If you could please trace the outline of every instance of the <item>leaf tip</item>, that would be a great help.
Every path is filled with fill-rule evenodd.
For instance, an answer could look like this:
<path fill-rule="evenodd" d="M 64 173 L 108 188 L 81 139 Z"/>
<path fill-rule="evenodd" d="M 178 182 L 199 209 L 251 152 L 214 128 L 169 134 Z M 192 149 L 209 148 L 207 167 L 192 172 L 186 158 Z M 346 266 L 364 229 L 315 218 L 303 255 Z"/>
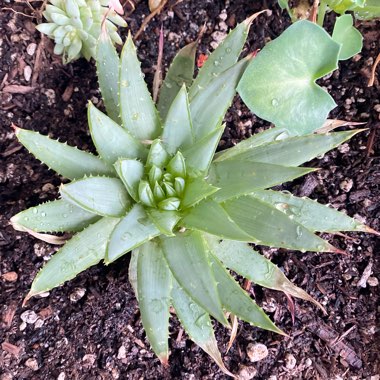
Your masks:
<path fill-rule="evenodd" d="M 14 131 L 16 136 L 18 136 L 19 132 L 20 134 L 21 128 L 18 127 L 18 126 L 13 123 L 11 123 L 11 127 Z"/>
<path fill-rule="evenodd" d="M 32 293 L 32 291 L 29 291 L 27 295 L 25 297 L 22 303 L 22 307 L 25 307 L 27 303 L 35 294 Z"/>
<path fill-rule="evenodd" d="M 169 354 L 166 352 L 162 352 L 164 353 L 161 353 L 157 355 L 162 365 L 167 368 L 169 365 Z"/>
<path fill-rule="evenodd" d="M 250 27 L 250 26 L 255 19 L 261 14 L 263 13 L 267 13 L 267 15 L 269 15 L 271 11 L 269 9 L 265 9 L 261 11 L 254 14 L 250 16 L 242 22 L 248 27 Z"/>

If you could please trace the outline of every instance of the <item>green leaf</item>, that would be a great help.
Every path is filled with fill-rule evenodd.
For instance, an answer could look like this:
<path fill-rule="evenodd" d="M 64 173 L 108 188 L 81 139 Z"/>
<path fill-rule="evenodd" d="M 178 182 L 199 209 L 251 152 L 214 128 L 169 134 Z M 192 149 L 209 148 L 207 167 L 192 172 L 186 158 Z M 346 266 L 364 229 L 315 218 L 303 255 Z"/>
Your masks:
<path fill-rule="evenodd" d="M 193 299 L 210 314 L 223 324 L 228 325 L 227 321 L 222 310 L 211 268 L 207 255 L 207 248 L 199 232 L 193 232 L 187 235 L 182 234 L 175 237 L 162 238 L 162 248 L 170 269 L 173 275 L 180 285 L 188 294 Z"/>
<path fill-rule="evenodd" d="M 167 164 L 170 158 L 170 156 L 166 150 L 161 140 L 156 139 L 158 140 L 154 140 L 149 151 L 148 157 L 146 163 L 146 167 L 151 168 L 153 165 L 162 168 Z"/>
<path fill-rule="evenodd" d="M 119 86 L 118 82 L 119 78 L 119 71 L 120 61 L 115 48 L 105 28 L 100 35 L 97 46 L 96 55 L 96 65 L 99 85 L 102 96 L 107 112 L 111 119 L 121 125 L 118 91 L 119 93 Z"/>
<path fill-rule="evenodd" d="M 142 206 L 136 203 L 129 212 L 117 225 L 112 233 L 107 249 L 107 253 L 105 261 L 108 264 L 114 261 L 126 253 L 145 243 L 160 234 L 160 232 L 150 220 Z"/>
<path fill-rule="evenodd" d="M 169 198 L 162 200 L 164 201 L 159 202 L 158 207 L 159 208 L 162 210 L 171 211 L 177 211 L 180 205 L 180 199 L 176 197 L 169 197 Z"/>
<path fill-rule="evenodd" d="M 353 25 L 353 19 L 350 14 L 346 14 L 341 16 L 336 19 L 332 36 L 333 40 L 340 44 L 341 48 L 339 56 L 339 60 L 345 60 L 350 58 L 361 51 L 363 46 L 363 38 L 361 34 Z"/>
<path fill-rule="evenodd" d="M 144 166 L 141 162 L 134 160 L 124 159 L 120 159 L 114 165 L 117 172 L 120 178 L 123 182 L 130 196 L 137 202 L 139 201 L 138 189 L 140 181 L 143 177 L 144 173 Z"/>
<path fill-rule="evenodd" d="M 100 156 L 107 162 L 111 164 L 115 163 L 120 158 L 146 159 L 148 152 L 145 146 L 138 141 L 125 129 L 120 126 L 110 118 L 100 111 L 90 102 L 88 108 L 88 118 L 91 135 L 94 143 Z"/>
<path fill-rule="evenodd" d="M 256 147 L 267 143 L 286 139 L 290 136 L 288 132 L 285 128 L 281 128 L 275 127 L 276 128 L 271 128 L 262 132 L 257 133 L 253 135 L 247 139 L 240 142 L 233 147 L 216 153 L 214 159 L 215 162 L 233 158 L 238 155 L 242 153 L 252 149 Z"/>
<path fill-rule="evenodd" d="M 146 211 L 150 219 L 160 232 L 168 236 L 174 236 L 173 229 L 181 218 L 179 214 L 175 211 L 163 211 L 153 208 L 151 208 Z"/>
<path fill-rule="evenodd" d="M 63 199 L 87 211 L 104 216 L 122 216 L 130 205 L 130 199 L 121 181 L 115 178 L 101 177 L 90 177 L 66 184 L 61 185 L 60 192 Z"/>
<path fill-rule="evenodd" d="M 188 178 L 186 184 L 184 195 L 181 204 L 183 208 L 187 208 L 193 206 L 198 203 L 202 200 L 213 194 L 219 190 L 218 188 L 213 186 L 206 182 L 203 178 L 198 177 L 196 178 Z"/>
<path fill-rule="evenodd" d="M 181 152 L 179 150 L 175 155 L 169 162 L 166 168 L 168 172 L 169 173 L 173 175 L 175 177 L 180 177 L 185 178 L 186 176 L 186 166 L 184 158 Z"/>
<path fill-rule="evenodd" d="M 243 73 L 246 68 L 251 58 L 250 56 L 243 59 L 227 70 L 219 74 L 211 80 L 205 88 L 200 89 L 195 97 L 190 100 L 190 111 L 195 139 L 197 141 L 210 134 L 220 124 L 236 93 L 236 88 Z"/>
<path fill-rule="evenodd" d="M 182 152 L 186 162 L 186 167 L 193 170 L 193 174 L 205 173 L 207 172 L 213 158 L 214 154 L 224 130 L 225 126 L 224 124 L 213 131 L 208 135 L 200 140 L 190 147 Z"/>
<path fill-rule="evenodd" d="M 251 193 L 254 189 L 265 189 L 294 179 L 314 171 L 315 169 L 306 168 L 290 167 L 261 163 L 236 160 L 229 159 L 225 161 L 212 163 L 207 180 L 212 185 L 220 189 L 213 197 L 216 201 L 220 202 L 230 198 L 234 198 L 238 196 Z"/>
<path fill-rule="evenodd" d="M 137 289 L 142 322 L 148 338 L 153 350 L 163 364 L 167 364 L 169 354 L 168 350 L 169 326 L 169 314 L 171 283 L 171 275 L 160 246 L 155 242 L 146 242 L 139 250 L 137 265 Z"/>
<path fill-rule="evenodd" d="M 318 156 L 323 154 L 345 142 L 363 130 L 348 131 L 325 134 L 317 134 L 302 136 L 287 138 L 283 140 L 276 141 L 245 150 L 238 154 L 234 155 L 234 160 L 266 163 L 289 166 L 298 166 Z"/>
<path fill-rule="evenodd" d="M 282 335 L 287 335 L 278 328 L 274 324 L 265 313 L 249 296 L 239 285 L 224 268 L 219 261 L 212 255 L 210 255 L 210 259 L 214 275 L 217 282 L 218 292 L 220 296 L 223 307 L 241 319 L 253 325 L 269 331 L 272 331 Z"/>
<path fill-rule="evenodd" d="M 158 109 L 162 120 L 166 120 L 167 114 L 173 102 L 183 85 L 189 87 L 193 81 L 195 57 L 197 45 L 197 42 L 192 42 L 181 49 L 177 54 L 173 60 L 166 75 L 165 79 L 161 87 L 158 105 Z"/>
<path fill-rule="evenodd" d="M 213 236 L 209 235 L 207 241 L 213 253 L 225 266 L 258 285 L 271 289 L 285 292 L 295 297 L 303 299 L 313 303 L 324 311 L 322 306 L 304 291 L 296 286 L 290 281 L 286 277 L 278 267 L 269 260 L 254 250 L 246 243 L 236 241 L 226 240 L 221 241 Z"/>
<path fill-rule="evenodd" d="M 204 89 L 206 89 L 214 79 L 214 78 L 234 65 L 237 61 L 241 53 L 247 38 L 251 23 L 257 17 L 257 13 L 236 26 L 219 45 L 204 63 L 192 85 L 189 92 L 189 96 L 191 100 Z"/>
<path fill-rule="evenodd" d="M 362 20 L 369 20 L 377 18 L 380 18 L 380 5 L 378 1 L 379 0 L 366 0 L 365 5 L 365 7 L 361 8 L 362 7 L 358 7 L 354 9 L 354 14 L 357 19 Z"/>
<path fill-rule="evenodd" d="M 265 46 L 250 64 L 239 83 L 238 91 L 244 102 L 257 116 L 273 123 L 278 127 L 285 127 L 294 135 L 300 135 L 310 133 L 321 127 L 328 114 L 336 105 L 331 96 L 315 83 L 316 80 L 331 72 L 337 68 L 340 45 L 334 41 L 322 28 L 311 22 L 305 20 L 297 22 L 291 26 L 276 39 Z"/>
<path fill-rule="evenodd" d="M 22 145 L 39 160 L 55 171 L 59 174 L 69 179 L 74 179 L 81 178 L 86 175 L 115 175 L 113 168 L 94 155 L 77 149 L 68 145 L 49 138 L 38 133 L 17 128 L 16 131 L 16 136 Z"/>
<path fill-rule="evenodd" d="M 253 191 L 252 196 L 272 205 L 303 226 L 312 231 L 327 232 L 350 231 L 368 231 L 367 227 L 359 222 L 343 213 L 312 200 L 308 198 L 301 198 L 282 192 L 268 190 L 264 191 Z"/>
<path fill-rule="evenodd" d="M 248 241 L 252 241 L 252 237 L 245 232 L 233 221 L 223 207 L 213 200 L 208 199 L 203 201 L 191 209 L 189 211 L 181 220 L 181 225 L 182 225 L 188 228 L 206 232 L 223 238 L 235 240 Z"/>
<path fill-rule="evenodd" d="M 73 278 L 77 275 L 91 266 L 95 265 L 104 258 L 105 254 L 106 246 L 110 234 L 119 219 L 113 218 L 103 218 L 96 223 L 91 225 L 81 232 L 77 234 L 62 247 L 48 262 L 37 275 L 33 282 L 31 289 L 26 299 L 41 293 L 48 291 Z"/>
<path fill-rule="evenodd" d="M 98 220 L 99 216 L 84 210 L 64 200 L 56 200 L 35 206 L 21 212 L 11 218 L 11 222 L 14 228 L 18 230 L 17 225 L 38 232 L 66 232 L 79 231 Z"/>
<path fill-rule="evenodd" d="M 135 47 L 133 43 L 130 33 L 126 42 L 123 48 L 121 56 L 120 77 L 119 88 L 121 117 L 123 126 L 131 132 L 133 136 L 141 140 L 151 140 L 157 137 L 161 132 L 161 128 L 159 116 L 145 82 L 143 76 L 137 56 Z"/>
<path fill-rule="evenodd" d="M 131 256 L 129 265 L 128 270 L 128 279 L 132 287 L 136 297 L 137 301 L 139 300 L 138 298 L 138 294 L 137 287 L 138 289 L 137 280 L 138 276 L 137 271 L 137 267 L 138 257 L 140 253 L 140 250 L 142 246 L 141 246 L 131 251 Z"/>
<path fill-rule="evenodd" d="M 230 372 L 225 367 L 218 348 L 210 318 L 207 312 L 194 302 L 179 285 L 177 281 L 173 277 L 172 301 L 178 317 L 185 330 L 191 339 L 207 353 L 210 355 L 224 373 L 234 378 L 234 375 Z"/>
<path fill-rule="evenodd" d="M 138 193 L 139 199 L 141 203 L 149 207 L 155 207 L 156 203 L 154 197 L 153 192 L 148 182 L 144 180 L 139 181 Z"/>
<path fill-rule="evenodd" d="M 327 242 L 315 235 L 300 224 L 293 220 L 273 206 L 265 203 L 252 196 L 243 196 L 236 199 L 227 201 L 222 205 L 231 218 L 241 229 L 254 238 L 254 242 L 273 247 L 285 248 L 303 251 L 328 252 L 337 252 L 337 250 Z"/>
<path fill-rule="evenodd" d="M 194 139 L 188 97 L 185 85 L 183 85 L 174 99 L 170 108 L 164 124 L 162 139 L 168 153 L 175 154 L 176 152 L 192 145 Z"/>

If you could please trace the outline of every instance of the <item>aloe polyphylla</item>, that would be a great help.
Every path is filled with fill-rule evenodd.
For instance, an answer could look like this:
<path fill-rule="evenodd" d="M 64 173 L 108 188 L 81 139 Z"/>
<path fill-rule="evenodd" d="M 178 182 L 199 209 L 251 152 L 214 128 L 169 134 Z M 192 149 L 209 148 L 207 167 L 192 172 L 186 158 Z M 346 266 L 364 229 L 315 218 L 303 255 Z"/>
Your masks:
<path fill-rule="evenodd" d="M 51 232 L 77 232 L 48 262 L 36 276 L 27 299 L 58 286 L 91 266 L 103 261 L 107 264 L 130 252 L 129 278 L 139 303 L 142 322 L 153 350 L 164 364 L 168 362 L 169 309 L 172 305 L 189 337 L 211 356 L 225 373 L 233 376 L 224 366 L 215 339 L 210 315 L 226 327 L 228 313 L 263 329 L 284 334 L 240 286 L 228 270 L 233 271 L 262 286 L 280 291 L 321 305 L 301 289 L 292 284 L 278 268 L 252 248 L 249 243 L 313 252 L 341 252 L 314 232 L 355 231 L 371 231 L 368 227 L 345 215 L 311 200 L 267 189 L 314 171 L 300 165 L 332 149 L 355 135 L 358 131 L 290 136 L 288 129 L 276 128 L 257 134 L 230 149 L 214 154 L 224 129 L 223 118 L 234 97 L 237 85 L 252 56 L 239 60 L 253 16 L 238 25 L 212 54 L 193 82 L 195 43 L 185 46 L 174 59 L 163 83 L 157 108 L 152 99 L 143 78 L 133 42 L 129 35 L 119 59 L 108 35 L 103 33 L 98 45 L 97 60 L 99 83 L 109 117 L 90 103 L 88 107 L 88 120 L 91 134 L 98 156 L 88 153 L 28 130 L 16 129 L 18 140 L 40 160 L 61 175 L 71 180 L 60 187 L 61 199 L 30 208 L 14 216 L 11 221 L 14 227 L 43 239 L 53 239 Z"/>

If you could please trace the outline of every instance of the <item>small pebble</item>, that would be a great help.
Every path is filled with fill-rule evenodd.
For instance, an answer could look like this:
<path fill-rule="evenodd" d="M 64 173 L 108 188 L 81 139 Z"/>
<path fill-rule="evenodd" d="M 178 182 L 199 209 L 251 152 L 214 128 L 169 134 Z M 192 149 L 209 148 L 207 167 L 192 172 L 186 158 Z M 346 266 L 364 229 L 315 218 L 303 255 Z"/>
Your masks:
<path fill-rule="evenodd" d="M 246 351 L 248 357 L 251 362 L 256 362 L 261 360 L 267 357 L 268 355 L 268 351 L 267 347 L 263 344 L 259 343 L 250 343 L 247 347 Z"/>
<path fill-rule="evenodd" d="M 31 78 L 32 73 L 32 69 L 29 65 L 25 66 L 24 71 L 24 77 L 27 82 L 29 82 Z"/>
<path fill-rule="evenodd" d="M 69 297 L 72 303 L 73 302 L 77 302 L 85 295 L 86 291 L 86 289 L 84 288 L 75 288 L 73 292 L 71 293 Z"/>
<path fill-rule="evenodd" d="M 238 370 L 237 376 L 239 380 L 250 380 L 254 378 L 256 376 L 257 372 L 256 368 L 255 368 L 252 366 L 248 366 L 240 365 L 239 368 L 239 372 Z"/>
<path fill-rule="evenodd" d="M 31 56 L 33 56 L 36 50 L 37 46 L 37 44 L 35 43 L 30 43 L 27 47 L 26 49 L 27 53 Z"/>
<path fill-rule="evenodd" d="M 367 281 L 367 284 L 372 287 L 378 286 L 379 285 L 379 281 L 377 277 L 369 277 Z"/>
<path fill-rule="evenodd" d="M 126 357 L 126 348 L 123 346 L 121 346 L 118 351 L 118 353 L 117 358 L 120 359 L 125 359 Z"/>
<path fill-rule="evenodd" d="M 285 357 L 285 367 L 290 370 L 294 369 L 296 365 L 297 362 L 295 357 L 291 354 L 287 353 Z"/>
<path fill-rule="evenodd" d="M 311 367 L 312 363 L 312 360 L 309 358 L 307 358 L 305 362 L 305 366 L 306 368 Z"/>
<path fill-rule="evenodd" d="M 18 277 L 17 273 L 15 272 L 6 272 L 8 273 L 4 273 L 2 276 L 3 279 L 8 282 L 13 282 L 17 281 Z"/>
<path fill-rule="evenodd" d="M 28 324 L 33 324 L 37 321 L 38 317 L 38 315 L 32 310 L 28 310 L 24 312 L 23 312 L 20 317 L 22 321 Z"/>
<path fill-rule="evenodd" d="M 353 185 L 353 180 L 351 179 L 345 179 L 347 180 L 343 180 L 340 184 L 340 188 L 345 192 L 349 192 L 352 189 Z"/>
<path fill-rule="evenodd" d="M 57 380 L 65 380 L 66 378 L 65 372 L 62 372 L 58 375 Z"/>
<path fill-rule="evenodd" d="M 37 360 L 34 358 L 30 358 L 26 360 L 25 364 L 26 366 L 34 371 L 37 371 L 39 368 Z"/>
<path fill-rule="evenodd" d="M 378 104 L 374 106 L 374 110 L 378 113 L 380 113 L 380 104 Z"/>
<path fill-rule="evenodd" d="M 40 328 L 44 325 L 44 321 L 43 320 L 39 318 L 35 323 L 35 325 L 34 323 L 35 328 Z"/>
<path fill-rule="evenodd" d="M 19 327 L 20 332 L 21 331 L 24 331 L 26 329 L 27 325 L 25 322 L 22 322 Z"/>
<path fill-rule="evenodd" d="M 87 354 L 83 356 L 82 360 L 85 366 L 91 367 L 95 363 L 96 357 L 96 355 L 92 354 Z"/>

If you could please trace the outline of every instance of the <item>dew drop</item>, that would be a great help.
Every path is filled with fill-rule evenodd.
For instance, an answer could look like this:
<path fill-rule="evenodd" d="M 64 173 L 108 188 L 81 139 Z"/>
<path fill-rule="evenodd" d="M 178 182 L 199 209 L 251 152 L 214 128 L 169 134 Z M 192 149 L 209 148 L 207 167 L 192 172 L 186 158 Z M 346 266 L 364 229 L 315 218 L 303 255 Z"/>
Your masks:
<path fill-rule="evenodd" d="M 134 113 L 132 117 L 132 120 L 136 120 L 135 121 L 139 119 L 139 114 L 138 113 Z"/>
<path fill-rule="evenodd" d="M 35 214 L 39 213 L 38 212 L 38 211 L 35 207 L 33 210 L 34 215 Z"/>
<path fill-rule="evenodd" d="M 220 62 L 216 60 L 215 62 L 214 60 L 214 65 L 217 66 L 221 65 L 220 64 Z"/>
<path fill-rule="evenodd" d="M 277 107 L 279 104 L 279 103 L 278 99 L 274 98 L 273 98 L 271 102 L 271 103 L 273 107 Z"/>
<path fill-rule="evenodd" d="M 227 47 L 225 50 L 227 54 L 230 54 L 232 50 L 230 47 Z"/>
<path fill-rule="evenodd" d="M 41 214 L 42 217 L 45 217 L 46 215 L 45 211 L 44 213 L 43 211 Z"/>

